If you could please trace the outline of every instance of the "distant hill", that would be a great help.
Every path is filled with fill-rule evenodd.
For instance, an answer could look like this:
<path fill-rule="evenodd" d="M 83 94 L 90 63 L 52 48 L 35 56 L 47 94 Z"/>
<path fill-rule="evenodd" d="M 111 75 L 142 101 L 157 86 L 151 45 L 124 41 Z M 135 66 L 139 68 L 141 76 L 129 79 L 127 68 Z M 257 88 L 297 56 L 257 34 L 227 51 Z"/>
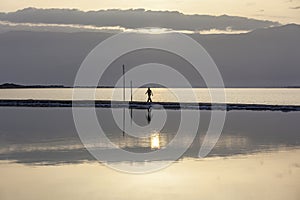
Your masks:
<path fill-rule="evenodd" d="M 5 83 L 0 85 L 0 89 L 8 89 L 21 88 L 19 89 L 24 88 L 65 88 L 65 86 L 61 85 L 22 85 L 11 83 Z"/>

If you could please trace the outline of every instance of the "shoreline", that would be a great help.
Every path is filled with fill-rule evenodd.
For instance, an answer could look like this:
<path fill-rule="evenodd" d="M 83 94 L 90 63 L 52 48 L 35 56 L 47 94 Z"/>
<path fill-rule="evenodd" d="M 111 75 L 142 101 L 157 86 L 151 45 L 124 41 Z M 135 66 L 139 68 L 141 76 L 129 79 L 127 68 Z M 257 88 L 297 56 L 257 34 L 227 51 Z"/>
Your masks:
<path fill-rule="evenodd" d="M 78 100 L 74 101 L 70 100 L 35 100 L 31 99 L 17 100 L 13 100 L 5 99 L 0 101 L 0 107 L 85 107 L 108 108 L 119 108 L 142 109 L 157 109 L 180 110 L 228 110 L 226 111 L 235 110 L 241 110 L 264 111 L 280 111 L 285 112 L 300 111 L 300 105 L 278 105 L 256 104 L 236 104 L 228 103 L 230 104 L 221 103 L 217 103 L 213 104 L 209 103 L 193 103 L 181 102 L 183 103 L 175 102 L 155 102 L 151 103 L 136 101 L 128 102 L 130 101 L 115 101 L 95 100 L 97 101 L 89 100 Z"/>

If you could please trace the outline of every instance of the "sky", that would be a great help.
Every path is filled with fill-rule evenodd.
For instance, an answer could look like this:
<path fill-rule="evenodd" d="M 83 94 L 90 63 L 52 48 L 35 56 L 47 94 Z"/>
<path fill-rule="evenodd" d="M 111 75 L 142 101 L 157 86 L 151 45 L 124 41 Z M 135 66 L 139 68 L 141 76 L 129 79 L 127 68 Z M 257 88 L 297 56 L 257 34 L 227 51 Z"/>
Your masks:
<path fill-rule="evenodd" d="M 300 24 L 300 0 L 221 0 L 101 0 L 26 0 L 0 0 L 0 12 L 11 12 L 28 7 L 45 8 L 74 8 L 86 11 L 90 10 L 111 9 L 116 9 L 143 8 L 151 10 L 162 10 L 179 11 L 188 14 L 198 14 L 221 15 L 225 14 L 229 15 L 238 16 L 267 20 L 277 21 L 284 24 L 291 23 L 295 23 Z"/>

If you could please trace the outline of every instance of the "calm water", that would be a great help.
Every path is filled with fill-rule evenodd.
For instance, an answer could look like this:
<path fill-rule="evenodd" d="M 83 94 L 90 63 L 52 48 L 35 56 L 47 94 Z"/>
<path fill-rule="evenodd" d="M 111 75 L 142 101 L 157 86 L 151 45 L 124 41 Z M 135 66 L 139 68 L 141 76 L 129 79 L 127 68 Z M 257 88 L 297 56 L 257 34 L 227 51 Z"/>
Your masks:
<path fill-rule="evenodd" d="M 36 200 L 43 199 L 47 200 L 58 199 L 70 199 L 74 200 L 89 199 L 93 200 L 104 199 L 187 199 L 191 200 L 206 199 L 265 199 L 280 200 L 285 199 L 294 200 L 298 200 L 300 195 L 299 188 L 300 171 L 299 158 L 299 150 L 283 151 L 273 153 L 263 153 L 245 157 L 239 156 L 224 159 L 220 158 L 210 159 L 200 162 L 188 160 L 174 164 L 168 168 L 153 174 L 139 175 L 133 175 L 118 173 L 104 166 L 94 163 L 52 166 L 36 166 L 2 163 L 0 172 L 1 180 L 0 184 L 1 192 L 0 199 L 25 199 Z"/>
<path fill-rule="evenodd" d="M 300 105 L 300 89 L 246 89 L 225 89 L 226 99 L 226 103 L 250 103 L 280 105 Z M 0 92 L 0 99 L 56 99 L 65 100 L 72 99 L 72 89 L 2 89 Z M 196 99 L 191 98 L 190 94 L 190 90 L 184 89 L 173 89 L 177 92 L 182 95 L 182 101 L 185 102 L 197 101 L 198 102 L 211 102 L 211 98 L 207 89 L 195 89 L 193 90 L 196 96 Z M 96 99 L 103 100 L 122 100 L 122 89 L 97 89 L 96 95 Z M 179 100 L 176 97 L 170 90 L 161 88 L 159 89 L 152 89 L 154 94 L 153 101 L 166 101 L 170 102 Z M 133 100 L 138 101 L 145 101 L 146 99 L 145 93 L 146 89 L 133 89 Z M 130 101 L 130 90 L 129 87 L 126 91 L 126 99 Z M 81 89 L 83 94 L 87 93 L 87 89 Z M 88 97 L 87 95 L 86 99 L 91 99 L 94 97 Z"/>
<path fill-rule="evenodd" d="M 116 166 L 147 166 L 152 163 L 147 161 L 137 162 L 130 160 L 116 161 L 114 157 L 99 162 L 85 149 L 77 133 L 73 119 L 71 108 L 40 108 L 0 107 L 0 200 L 8 200 L 61 199 L 65 200 L 88 199 L 179 199 L 267 199 L 283 199 L 296 200 L 300 199 L 300 122 L 300 112 L 250 111 L 231 111 L 227 113 L 225 125 L 220 138 L 214 148 L 206 158 L 200 159 L 198 153 L 209 125 L 211 111 L 200 111 L 201 118 L 196 136 L 188 150 L 175 162 L 167 168 L 151 173 L 136 175 L 118 172 L 104 165 L 111 162 Z M 141 126 L 146 126 L 159 118 L 166 111 L 167 119 L 163 127 L 160 131 L 156 127 L 148 128 L 149 137 L 139 138 L 131 136 L 117 126 L 112 115 L 112 111 L 121 115 L 124 109 L 96 108 L 96 112 L 99 122 L 110 141 L 120 148 L 130 152 L 141 153 L 152 152 L 165 147 L 170 143 L 177 133 L 181 110 L 152 110 L 140 109 L 124 110 L 133 116 L 125 119 L 126 127 L 130 126 L 133 122 Z M 226 89 L 226 102 L 235 103 L 253 103 L 291 105 L 300 105 L 300 89 Z M 0 99 L 72 99 L 72 89 L 6 89 L 0 91 Z M 103 100 L 122 99 L 122 90 L 118 89 L 114 95 L 112 89 L 98 89 L 96 97 Z M 153 89 L 154 95 L 153 101 L 177 101 L 176 97 L 166 89 Z M 206 89 L 195 89 L 198 102 L 210 102 L 209 94 Z M 91 138 L 89 145 L 107 151 L 107 144 L 102 141 L 95 143 L 95 138 Z M 145 101 L 145 89 L 134 90 L 134 100 Z M 188 136 L 191 132 L 188 126 L 184 131 Z M 186 90 L 176 89 L 180 94 L 185 94 Z M 189 102 L 191 98 L 187 95 L 184 101 Z M 194 109 L 185 112 L 200 112 Z M 157 163 L 167 161 L 158 159 Z M 177 144 L 176 148 L 181 148 L 181 144 Z M 84 94 L 87 89 L 81 89 Z M 127 93 L 128 100 L 131 95 Z"/>
<path fill-rule="evenodd" d="M 177 162 L 166 168 L 150 174 L 136 175 L 118 172 L 103 165 L 107 162 L 114 162 L 113 158 L 100 163 L 93 158 L 83 146 L 76 132 L 70 108 L 25 108 L 4 107 L 0 109 L 0 200 L 21 199 L 105 199 L 281 199 L 298 200 L 300 196 L 299 188 L 300 182 L 300 112 L 292 112 L 288 113 L 280 112 L 230 111 L 227 115 L 223 132 L 217 144 L 209 155 L 203 159 L 198 159 L 198 152 L 207 129 L 211 111 L 201 111 L 201 120 L 197 135 L 193 143 Z M 122 133 L 112 119 L 112 109 L 97 108 L 97 115 L 110 140 L 116 145 L 128 151 L 141 153 L 154 151 L 152 138 L 136 138 Z M 161 131 L 154 129 L 148 131 L 158 134 L 158 144 L 160 149 L 166 146 L 176 134 L 180 117 L 180 110 L 167 110 L 168 119 Z M 142 126 L 149 123 L 148 110 L 133 110 L 133 121 Z M 118 165 L 148 165 L 147 162 L 124 162 L 114 163 Z M 152 110 L 150 121 L 160 116 L 162 110 Z M 97 147 L 105 147 L 105 144 L 99 143 Z M 122 112 L 122 109 L 115 109 L 116 112 Z"/>

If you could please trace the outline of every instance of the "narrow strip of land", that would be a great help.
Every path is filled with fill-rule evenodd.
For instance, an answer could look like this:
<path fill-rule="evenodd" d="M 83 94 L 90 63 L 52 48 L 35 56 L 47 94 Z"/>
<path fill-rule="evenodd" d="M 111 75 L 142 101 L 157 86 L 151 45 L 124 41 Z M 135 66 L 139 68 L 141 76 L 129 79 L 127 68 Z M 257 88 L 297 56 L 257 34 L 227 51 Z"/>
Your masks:
<path fill-rule="evenodd" d="M 204 110 L 225 110 L 229 111 L 232 110 L 242 110 L 265 111 L 280 111 L 287 112 L 296 111 L 300 111 L 300 105 L 277 105 L 255 104 L 226 104 L 218 103 L 214 104 L 208 103 L 189 103 L 167 102 L 155 102 L 151 103 L 132 101 L 134 102 L 118 101 L 107 101 L 99 100 L 95 101 L 89 100 L 79 100 L 75 101 L 67 100 L 30 100 L 0 100 L 0 107 L 88 107 L 111 108 L 121 108 L 144 109 L 148 109 L 150 108 L 155 109 L 186 110 L 197 110 L 195 109 Z"/>

